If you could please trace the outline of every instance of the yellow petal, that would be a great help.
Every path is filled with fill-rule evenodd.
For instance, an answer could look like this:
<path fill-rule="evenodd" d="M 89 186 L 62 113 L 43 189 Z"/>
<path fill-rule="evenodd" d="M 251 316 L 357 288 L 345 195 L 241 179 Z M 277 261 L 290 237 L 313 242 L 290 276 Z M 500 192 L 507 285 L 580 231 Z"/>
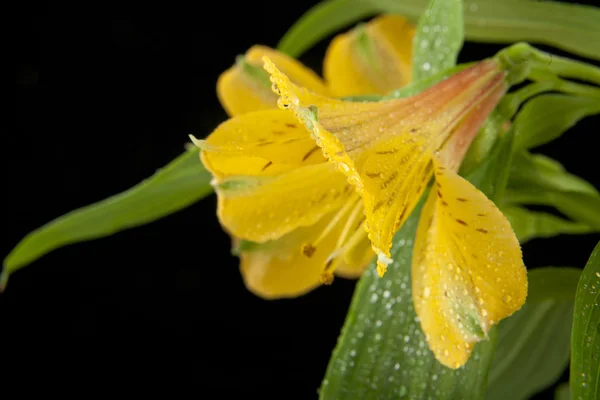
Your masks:
<path fill-rule="evenodd" d="M 300 226 L 310 226 L 332 211 L 340 208 L 354 191 L 351 187 L 330 163 L 322 163 L 292 169 L 277 175 L 265 176 L 253 176 L 245 175 L 230 177 L 218 180 L 214 185 L 218 196 L 218 216 L 221 223 L 232 235 L 247 240 L 258 242 L 276 239 Z"/>
<path fill-rule="evenodd" d="M 413 97 L 379 102 L 349 102 L 332 99 L 312 93 L 295 85 L 266 58 L 264 67 L 271 73 L 275 88 L 280 94 L 279 102 L 282 107 L 291 109 L 299 120 L 303 121 L 328 159 L 336 164 L 363 197 L 369 235 L 373 249 L 378 257 L 378 270 L 381 276 L 385 271 L 385 266 L 391 262 L 389 258 L 392 237 L 412 211 L 431 176 L 431 158 L 462 120 L 484 100 L 499 87 L 504 88 L 504 75 L 494 61 L 485 61 L 468 68 Z"/>
<path fill-rule="evenodd" d="M 359 26 L 347 33 L 337 36 L 331 43 L 326 54 L 324 64 L 324 76 L 334 96 L 339 97 L 366 94 L 378 94 L 383 95 L 403 86 L 411 81 L 412 42 L 415 30 L 414 26 L 403 17 L 398 15 L 385 15 L 374 19 L 367 24 Z"/>
<path fill-rule="evenodd" d="M 218 179 L 237 175 L 252 176 L 267 176 L 276 175 L 300 166 L 321 163 L 325 161 L 321 151 L 315 144 L 306 128 L 295 119 L 293 115 L 282 110 L 272 109 L 245 114 L 228 120 L 217 127 L 215 131 L 208 136 L 206 140 L 193 140 L 202 150 L 202 160 L 207 169 Z"/>
<path fill-rule="evenodd" d="M 327 214 L 316 223 L 310 226 L 297 228 L 276 240 L 260 244 L 253 249 L 241 252 L 241 271 L 246 285 L 250 291 L 264 298 L 270 299 L 299 296 L 313 289 L 323 283 L 323 274 L 328 265 L 344 227 L 346 218 L 351 207 L 358 197 L 354 195 L 354 200 L 350 200 L 346 207 Z M 303 251 L 306 245 L 316 242 L 317 237 L 321 237 L 318 244 L 312 248 L 310 252 Z"/>
<path fill-rule="evenodd" d="M 294 59 L 282 53 L 264 46 L 253 46 L 245 55 L 237 59 L 236 64 L 219 76 L 217 84 L 217 92 L 220 102 L 231 117 L 258 110 L 276 108 L 277 96 L 271 91 L 271 84 L 262 66 L 262 57 L 267 56 L 296 83 L 309 88 L 318 93 L 327 94 L 328 90 L 323 81 L 312 71 Z"/>
<path fill-rule="evenodd" d="M 344 256 L 343 263 L 337 266 L 335 271 L 336 275 L 344 278 L 353 279 L 359 278 L 373 259 L 374 255 L 369 239 L 364 229 L 360 228 L 355 233 L 348 243 Z"/>
<path fill-rule="evenodd" d="M 441 363 L 451 368 L 458 368 L 467 361 L 475 343 L 486 338 L 491 326 L 520 309 L 524 303 L 527 295 L 527 278 L 519 244 L 508 221 L 491 201 L 466 180 L 445 167 L 434 161 L 436 182 L 422 212 L 413 253 L 412 278 L 414 305 L 430 348 Z"/>

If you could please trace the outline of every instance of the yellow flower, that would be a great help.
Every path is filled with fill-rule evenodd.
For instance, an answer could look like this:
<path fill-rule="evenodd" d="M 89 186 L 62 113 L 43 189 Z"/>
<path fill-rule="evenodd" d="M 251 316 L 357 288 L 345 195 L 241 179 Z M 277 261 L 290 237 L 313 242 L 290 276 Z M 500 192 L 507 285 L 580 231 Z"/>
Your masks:
<path fill-rule="evenodd" d="M 378 273 L 383 276 L 389 262 L 392 239 L 434 177 L 434 183 L 422 211 L 414 247 L 412 273 L 415 309 L 429 345 L 438 360 L 452 369 L 465 364 L 475 343 L 487 337 L 490 327 L 522 307 L 527 293 L 526 274 L 518 242 L 508 222 L 489 199 L 455 172 L 480 126 L 506 91 L 504 73 L 493 60 L 482 61 L 411 98 L 374 102 L 349 102 L 328 97 L 388 92 L 410 81 L 410 56 L 413 27 L 385 16 L 335 39 L 328 50 L 324 68 L 326 83 L 294 60 L 264 47 L 253 48 L 219 79 L 218 95 L 232 119 L 220 125 L 205 141 L 193 140 L 202 149 L 201 160 L 214 176 L 220 222 L 236 241 L 245 240 L 241 255 L 241 271 L 248 289 L 265 298 L 295 297 L 333 279 L 333 273 L 357 277 L 375 253 Z M 260 69 L 260 57 L 271 78 Z M 394 28 L 403 34 L 390 34 Z M 277 102 L 282 110 L 274 109 Z"/>
<path fill-rule="evenodd" d="M 201 159 L 214 176 L 214 184 L 218 197 L 218 215 L 222 225 L 237 243 L 241 239 L 260 244 L 240 252 L 242 277 L 249 290 L 264 298 L 295 297 L 311 290 L 323 283 L 330 283 L 334 272 L 342 277 L 357 278 L 374 255 L 365 231 L 362 227 L 365 218 L 361 198 L 332 164 L 328 163 L 304 126 L 289 113 L 277 109 L 277 95 L 272 91 L 268 73 L 262 67 L 262 57 L 267 56 L 297 84 L 324 95 L 385 93 L 402 85 L 410 79 L 411 42 L 414 28 L 399 16 L 382 16 L 333 40 L 325 58 L 324 69 L 327 83 L 292 58 L 263 46 L 254 46 L 218 79 L 217 88 L 218 96 L 227 112 L 234 117 L 222 124 L 204 141 L 193 140 L 202 148 Z"/>
<path fill-rule="evenodd" d="M 221 75 L 217 83 L 217 93 L 222 105 L 231 117 L 254 111 L 276 108 L 277 97 L 271 89 L 268 73 L 263 69 L 262 57 L 267 56 L 291 81 L 316 93 L 338 97 L 354 95 L 375 94 L 383 95 L 410 82 L 411 75 L 412 42 L 414 34 L 414 26 L 398 15 L 384 15 L 334 38 L 326 52 L 323 69 L 326 82 L 322 81 L 315 73 L 301 64 L 296 60 L 277 51 L 264 46 L 254 46 L 243 56 L 238 57 L 236 64 Z"/>
<path fill-rule="evenodd" d="M 413 256 L 412 274 L 415 308 L 430 348 L 441 363 L 452 368 L 457 368 L 466 362 L 475 343 L 485 338 L 491 326 L 519 309 L 524 303 L 527 292 L 527 281 L 519 244 L 507 220 L 486 196 L 455 172 L 465 151 L 482 123 L 506 91 L 505 74 L 493 59 L 479 62 L 415 96 L 409 98 L 375 102 L 347 102 L 316 94 L 294 84 L 265 56 L 265 68 L 271 75 L 281 108 L 289 110 L 307 127 L 326 158 L 341 171 L 363 200 L 368 236 L 377 258 L 377 271 L 382 277 L 390 260 L 390 250 L 393 236 L 413 210 L 432 177 L 436 180 L 421 215 Z M 287 195 L 290 200 L 297 196 L 292 192 Z"/>

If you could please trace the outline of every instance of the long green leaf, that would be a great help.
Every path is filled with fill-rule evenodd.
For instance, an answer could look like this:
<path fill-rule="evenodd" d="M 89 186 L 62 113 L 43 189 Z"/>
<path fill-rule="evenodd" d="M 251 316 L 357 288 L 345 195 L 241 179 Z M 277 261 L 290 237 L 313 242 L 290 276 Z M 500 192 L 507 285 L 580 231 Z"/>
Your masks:
<path fill-rule="evenodd" d="M 591 184 L 578 176 L 568 173 L 560 163 L 548 157 L 539 154 L 533 155 L 521 150 L 521 152 L 515 153 L 510 175 L 510 183 L 509 187 L 514 189 L 536 187 L 547 189 L 562 191 L 569 191 L 587 193 L 594 196 L 600 196 L 598 190 Z"/>
<path fill-rule="evenodd" d="M 413 43 L 413 80 L 417 82 L 455 66 L 458 55 L 462 47 L 464 38 L 463 7 L 462 0 L 432 0 L 429 6 L 419 20 Z"/>
<path fill-rule="evenodd" d="M 515 144 L 515 149 L 527 149 L 547 143 L 559 137 L 584 117 L 600 113 L 600 99 L 561 94 L 542 94 L 529 101 L 522 107 L 515 120 L 516 137 Z"/>
<path fill-rule="evenodd" d="M 547 44 L 580 55 L 600 60 L 600 9 L 590 6 L 549 1 L 543 2 L 532 0 L 471 0 L 464 8 L 465 35 L 467 40 L 498 43 L 512 43 L 520 41 Z M 378 6 L 381 12 L 402 14 L 415 21 L 428 5 L 427 0 L 398 1 L 394 0 L 362 0 Z"/>
<path fill-rule="evenodd" d="M 592 233 L 594 229 L 583 223 L 570 221 L 565 219 L 548 213 L 531 211 L 521 207 L 511 206 L 513 207 L 503 207 L 502 212 L 508 219 L 520 243 L 523 244 L 530 240 L 538 238 L 547 238 L 563 234 L 579 234 Z"/>
<path fill-rule="evenodd" d="M 577 400 L 595 400 L 600 398 L 600 241 L 595 248 L 581 276 L 576 294 L 571 343 L 572 350 L 570 376 L 570 383 L 572 399 Z"/>
<path fill-rule="evenodd" d="M 600 197 L 592 194 L 572 191 L 562 191 L 547 189 L 532 184 L 529 188 L 507 188 L 504 200 L 506 204 L 527 205 L 538 205 L 555 207 L 560 212 L 574 221 L 585 223 L 596 231 L 600 231 Z"/>
<path fill-rule="evenodd" d="M 303 15 L 288 31 L 280 41 L 277 46 L 280 51 L 296 57 L 300 55 L 322 39 L 340 29 L 341 29 L 362 19 L 376 14 L 377 10 L 374 5 L 358 0 L 326 0 L 316 5 Z"/>
<path fill-rule="evenodd" d="M 52 221 L 32 232 L 22 239 L 4 261 L 2 273 L 0 277 L 0 289 L 4 288 L 10 274 L 32 262 L 50 251 L 66 245 L 111 235 L 120 231 L 154 221 L 190 205 L 212 192 L 210 184 L 211 175 L 204 168 L 198 158 L 198 150 L 194 148 L 181 155 L 147 180 L 122 193 L 99 202 L 70 212 Z"/>
<path fill-rule="evenodd" d="M 483 398 L 489 369 L 495 345 L 496 329 L 490 331 L 490 340 L 478 343 L 466 365 L 456 370 L 449 369 L 437 362 L 428 347 L 413 307 L 411 284 L 411 263 L 414 236 L 420 211 L 419 205 L 395 237 L 391 253 L 394 260 L 389 266 L 384 278 L 380 279 L 375 272 L 374 264 L 370 266 L 360 279 L 340 338 L 330 361 L 320 395 L 320 400 L 381 399 L 396 398 L 419 399 L 455 399 L 466 400 Z M 510 166 L 510 148 L 511 138 L 503 136 L 486 161 L 483 170 L 488 173 L 470 175 L 469 180 L 492 198 L 499 187 Z M 501 183 L 482 185 L 493 179 L 499 179 Z"/>
<path fill-rule="evenodd" d="M 499 324 L 497 346 L 489 377 L 486 400 L 522 400 L 549 386 L 560 377 L 569 362 L 571 325 L 575 293 L 581 270 L 573 268 L 539 268 L 528 273 L 529 291 L 527 300 L 523 308 Z"/>
<path fill-rule="evenodd" d="M 543 2 L 531 0 L 471 0 L 464 8 L 465 36 L 468 41 L 503 43 L 513 43 L 519 41 L 547 44 L 583 56 L 600 60 L 600 9 L 590 6 L 549 1 Z M 279 44 L 279 49 L 293 56 L 298 56 L 324 38 L 343 27 L 380 12 L 402 14 L 415 22 L 428 6 L 428 0 L 329 0 L 314 7 L 290 28 Z"/>

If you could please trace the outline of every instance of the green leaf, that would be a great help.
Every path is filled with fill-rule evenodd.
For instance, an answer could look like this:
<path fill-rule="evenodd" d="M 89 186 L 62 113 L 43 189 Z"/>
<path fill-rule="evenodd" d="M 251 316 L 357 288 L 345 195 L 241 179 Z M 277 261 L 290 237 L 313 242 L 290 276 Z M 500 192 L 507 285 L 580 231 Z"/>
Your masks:
<path fill-rule="evenodd" d="M 4 288 L 10 274 L 32 262 L 50 251 L 66 245 L 108 236 L 123 230 L 148 223 L 161 218 L 188 206 L 212 192 L 212 188 L 209 183 L 211 179 L 210 173 L 203 168 L 198 156 L 198 150 L 194 148 L 181 155 L 148 179 L 122 193 L 99 202 L 70 212 L 52 221 L 32 232 L 22 239 L 4 260 L 2 273 L 0 277 L 0 288 Z"/>
<path fill-rule="evenodd" d="M 497 107 L 492 112 L 486 120 L 468 150 L 464 158 L 460 168 L 461 175 L 468 174 L 475 170 L 479 165 L 483 163 L 494 147 L 495 143 L 505 130 L 502 125 L 508 120 L 500 110 L 504 101 L 504 98 Z"/>
<path fill-rule="evenodd" d="M 571 400 L 570 388 L 568 383 L 564 383 L 560 385 L 559 385 L 555 392 L 555 400 Z"/>
<path fill-rule="evenodd" d="M 527 102 L 522 108 L 515 119 L 515 128 L 516 132 L 515 149 L 527 149 L 547 143 L 559 137 L 584 117 L 600 113 L 600 99 L 583 97 L 561 94 L 542 94 Z"/>
<path fill-rule="evenodd" d="M 570 221 L 565 219 L 548 213 L 531 211 L 521 207 L 511 206 L 513 207 L 502 207 L 502 211 L 509 221 L 520 243 L 523 244 L 530 240 L 538 238 L 547 238 L 563 234 L 581 234 L 590 233 L 594 231 L 591 227 L 583 223 Z"/>
<path fill-rule="evenodd" d="M 591 227 L 595 231 L 600 231 L 600 197 L 592 194 L 572 191 L 562 191 L 547 189 L 533 185 L 527 188 L 508 188 L 505 193 L 504 202 L 508 204 L 533 205 L 538 205 L 555 207 L 560 212 L 574 221 L 584 223 Z"/>
<path fill-rule="evenodd" d="M 513 43 L 519 41 L 547 44 L 583 56 L 600 60 L 600 10 L 592 6 L 547 1 L 541 2 L 530 0 L 470 0 L 464 10 L 465 36 L 468 41 L 503 43 Z M 279 49 L 296 57 L 338 29 L 377 13 L 393 13 L 403 15 L 415 22 L 428 6 L 428 0 L 399 1 L 395 0 L 328 0 L 314 7 L 301 17 L 287 32 L 279 44 Z"/>
<path fill-rule="evenodd" d="M 486 400 L 518 400 L 527 399 L 533 394 L 550 386 L 559 378 L 569 362 L 571 325 L 576 287 L 581 271 L 574 268 L 541 268 L 533 270 L 528 273 L 529 292 L 526 304 L 512 316 L 500 322 L 498 329 L 497 347 L 490 372 L 486 396 Z"/>
<path fill-rule="evenodd" d="M 495 329 L 490 332 L 491 339 L 477 344 L 470 359 L 464 367 L 454 370 L 445 367 L 436 360 L 427 346 L 413 307 L 410 276 L 413 242 L 421 206 L 418 206 L 395 237 L 392 252 L 393 263 L 389 265 L 384 279 L 379 279 L 372 264 L 360 279 L 340 338 L 329 365 L 320 393 L 320 400 L 356 400 L 403 398 L 416 399 L 473 399 L 482 397 L 485 387 L 487 370 L 491 362 L 494 343 Z"/>
<path fill-rule="evenodd" d="M 600 241 L 596 246 L 581 276 L 576 294 L 571 343 L 572 350 L 570 376 L 570 383 L 572 399 L 585 400 L 600 399 Z"/>
<path fill-rule="evenodd" d="M 303 15 L 288 31 L 279 42 L 277 46 L 279 50 L 292 56 L 297 57 L 325 37 L 364 18 L 374 15 L 377 11 L 376 6 L 360 0 L 326 0 L 316 5 Z"/>
<path fill-rule="evenodd" d="M 463 44 L 464 34 L 463 11 L 462 0 L 431 0 L 428 7 L 419 19 L 416 32 L 413 41 L 413 80 L 417 82 L 455 66 L 458 54 Z"/>
<path fill-rule="evenodd" d="M 579 55 L 600 60 L 600 9 L 590 6 L 548 1 L 543 2 L 531 0 L 471 0 L 464 8 L 465 36 L 468 41 L 500 43 L 511 43 L 523 41 L 550 45 Z M 413 20 L 417 19 L 428 5 L 428 0 L 399 1 L 395 0 L 362 0 L 379 8 L 380 12 L 401 14 Z"/>
<path fill-rule="evenodd" d="M 498 204 L 503 199 L 505 188 L 507 184 L 512 163 L 513 155 L 514 130 L 510 129 L 501 136 L 491 151 L 489 156 L 468 175 L 471 182 L 489 198 Z"/>
<path fill-rule="evenodd" d="M 529 188 L 533 186 L 541 188 L 562 191 L 569 191 L 586 193 L 596 196 L 600 196 L 598 190 L 591 184 L 578 176 L 568 173 L 560 163 L 548 157 L 541 155 L 533 155 L 524 151 L 515 153 L 509 179 L 509 187 L 517 189 L 522 188 Z"/>
<path fill-rule="evenodd" d="M 377 276 L 374 265 L 369 267 L 358 283 L 343 330 L 329 364 L 320 393 L 320 400 L 371 399 L 406 398 L 411 399 L 455 399 L 466 400 L 483 398 L 489 369 L 495 345 L 496 329 L 489 331 L 490 340 L 480 342 L 476 345 L 468 362 L 461 368 L 454 370 L 445 367 L 436 360 L 428 347 L 413 307 L 411 284 L 411 265 L 414 236 L 423 200 L 395 236 L 391 253 L 394 262 L 389 265 L 384 280 Z M 486 161 L 487 173 L 470 175 L 469 180 L 480 188 L 494 178 L 500 181 L 486 186 L 487 195 L 493 197 L 496 191 L 501 191 L 502 180 L 510 166 L 510 148 L 511 138 L 505 135 Z"/>

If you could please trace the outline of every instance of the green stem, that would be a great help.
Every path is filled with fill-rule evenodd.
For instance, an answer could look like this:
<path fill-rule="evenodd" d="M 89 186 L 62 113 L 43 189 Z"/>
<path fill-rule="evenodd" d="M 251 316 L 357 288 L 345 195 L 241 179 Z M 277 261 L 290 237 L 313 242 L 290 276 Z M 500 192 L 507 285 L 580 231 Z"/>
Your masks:
<path fill-rule="evenodd" d="M 600 68 L 594 66 L 586 63 L 561 57 L 543 52 L 526 43 L 517 43 L 498 52 L 495 57 L 504 67 L 509 73 L 508 81 L 510 85 L 517 84 L 528 78 L 532 71 L 539 71 L 536 73 L 543 73 L 557 77 L 572 78 L 600 85 Z"/>

